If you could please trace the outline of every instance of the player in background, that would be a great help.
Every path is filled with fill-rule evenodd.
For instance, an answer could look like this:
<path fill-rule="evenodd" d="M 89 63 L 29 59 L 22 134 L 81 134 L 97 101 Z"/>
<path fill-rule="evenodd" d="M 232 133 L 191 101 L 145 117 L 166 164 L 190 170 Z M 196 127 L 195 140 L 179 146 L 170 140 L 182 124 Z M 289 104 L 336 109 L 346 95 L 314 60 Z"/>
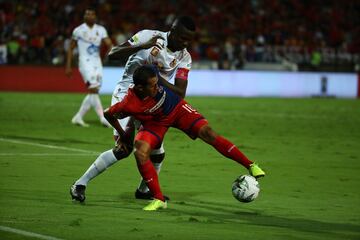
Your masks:
<path fill-rule="evenodd" d="M 139 171 L 154 196 L 153 201 L 142 209 L 152 211 L 167 207 L 166 201 L 161 191 L 156 170 L 150 160 L 150 152 L 160 146 L 169 127 L 175 127 L 187 134 L 193 139 L 199 138 L 213 147 L 224 156 L 233 160 L 247 168 L 252 176 L 257 178 L 265 176 L 265 172 L 254 163 L 247 158 L 236 146 L 225 138 L 217 134 L 209 125 L 207 120 L 195 109 L 184 100 L 160 83 L 158 83 L 158 76 L 156 67 L 149 65 L 145 65 L 136 69 L 133 75 L 134 86 L 130 88 L 123 100 L 105 110 L 104 115 L 107 120 L 116 130 L 119 134 L 118 146 L 122 146 L 122 151 L 126 152 L 130 150 L 128 139 L 124 130 L 119 123 L 117 119 L 125 118 L 129 116 L 133 117 L 141 122 L 141 127 L 135 137 L 134 148 L 134 153 Z"/>
<path fill-rule="evenodd" d="M 147 64 L 152 64 L 157 66 L 159 70 L 159 81 L 164 85 L 183 98 L 186 93 L 188 74 L 191 67 L 192 60 L 187 48 L 195 36 L 195 24 L 191 17 L 185 16 L 176 18 L 169 32 L 165 32 L 153 30 L 143 30 L 137 33 L 126 42 L 113 48 L 109 54 L 109 59 L 121 58 L 124 59 L 128 58 L 125 67 L 124 73 L 117 85 L 114 91 L 111 104 L 113 105 L 122 100 L 126 94 L 130 85 L 133 84 L 133 72 L 140 66 Z M 89 181 L 97 176 L 119 160 L 127 157 L 117 146 L 115 148 L 102 153 L 88 169 L 72 186 L 70 192 L 72 198 L 82 202 L 85 200 L 85 189 Z M 153 163 L 156 170 L 159 174 L 165 154 L 163 144 L 152 151 L 150 158 Z M 139 199 L 151 199 L 153 196 L 145 183 L 142 179 L 135 193 L 135 197 Z M 130 140 L 132 135 L 134 128 L 129 117 L 119 120 L 123 129 L 127 129 Z M 118 133 L 114 129 L 114 138 L 118 139 Z M 168 82 L 174 78 L 174 85 Z"/>
<path fill-rule="evenodd" d="M 72 62 L 73 52 L 76 46 L 78 47 L 79 55 L 79 70 L 86 85 L 88 90 L 88 93 L 84 99 L 78 111 L 72 119 L 71 123 L 84 127 L 90 126 L 83 120 L 84 115 L 93 107 L 99 117 L 101 124 L 107 127 L 111 127 L 103 115 L 103 109 L 99 95 L 99 90 L 102 83 L 102 60 L 100 56 L 100 52 L 101 44 L 105 44 L 108 51 L 112 48 L 112 42 L 108 35 L 106 30 L 103 26 L 96 24 L 96 11 L 92 8 L 86 8 L 84 16 L 84 23 L 74 29 L 69 48 L 67 53 L 66 68 L 65 72 L 68 77 L 72 77 Z"/>

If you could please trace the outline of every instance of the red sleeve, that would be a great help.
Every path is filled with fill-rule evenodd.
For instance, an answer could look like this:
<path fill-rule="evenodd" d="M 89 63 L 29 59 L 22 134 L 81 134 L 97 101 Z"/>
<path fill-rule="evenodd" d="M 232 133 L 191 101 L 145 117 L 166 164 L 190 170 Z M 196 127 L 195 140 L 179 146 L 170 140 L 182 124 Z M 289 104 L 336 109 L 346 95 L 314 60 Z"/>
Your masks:
<path fill-rule="evenodd" d="M 183 68 L 178 68 L 176 74 L 175 78 L 177 79 L 181 79 L 187 81 L 188 79 L 188 77 L 189 69 Z"/>
<path fill-rule="evenodd" d="M 125 110 L 125 106 L 124 101 L 121 101 L 110 107 L 108 111 L 110 114 L 111 115 L 115 117 L 120 119 L 125 117 L 127 116 Z"/>
<path fill-rule="evenodd" d="M 129 99 L 129 95 L 132 95 L 128 93 L 129 94 L 126 94 L 124 98 L 119 102 L 111 106 L 108 111 L 113 116 L 120 119 L 123 118 L 124 118 L 130 115 L 129 112 L 129 105 L 128 103 L 132 101 L 130 100 Z"/>

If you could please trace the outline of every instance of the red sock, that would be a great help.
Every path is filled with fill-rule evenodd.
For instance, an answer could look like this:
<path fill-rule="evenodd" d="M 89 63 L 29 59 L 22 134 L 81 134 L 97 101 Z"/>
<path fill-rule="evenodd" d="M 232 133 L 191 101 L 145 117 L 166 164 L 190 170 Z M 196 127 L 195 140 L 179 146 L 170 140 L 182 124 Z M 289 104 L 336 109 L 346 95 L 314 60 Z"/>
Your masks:
<path fill-rule="evenodd" d="M 154 167 L 151 161 L 149 160 L 147 160 L 144 164 L 140 165 L 141 164 L 137 164 L 139 171 L 141 175 L 145 181 L 148 187 L 153 194 L 154 196 L 154 198 L 159 199 L 163 201 L 165 200 L 162 193 L 160 189 L 159 181 L 158 180 L 158 176 Z"/>
<path fill-rule="evenodd" d="M 219 152 L 226 157 L 231 159 L 243 165 L 244 167 L 249 168 L 250 166 L 253 162 L 248 159 L 235 145 L 226 139 L 221 136 L 217 136 L 215 140 L 212 144 L 213 147 Z"/>

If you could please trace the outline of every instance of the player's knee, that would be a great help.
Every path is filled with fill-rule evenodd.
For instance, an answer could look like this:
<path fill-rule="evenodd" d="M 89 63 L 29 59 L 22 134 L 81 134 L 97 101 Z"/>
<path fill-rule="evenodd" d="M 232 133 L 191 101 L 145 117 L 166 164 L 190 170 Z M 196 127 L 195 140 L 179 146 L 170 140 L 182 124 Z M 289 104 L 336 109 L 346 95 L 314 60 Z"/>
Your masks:
<path fill-rule="evenodd" d="M 100 88 L 96 87 L 92 87 L 94 88 L 88 88 L 89 93 L 95 94 L 99 93 Z"/>
<path fill-rule="evenodd" d="M 202 127 L 199 132 L 199 137 L 203 140 L 208 143 L 212 143 L 215 139 L 217 135 L 212 129 L 209 125 L 206 125 Z"/>
<path fill-rule="evenodd" d="M 150 150 L 151 149 L 140 142 L 139 141 L 135 141 L 135 143 L 134 154 L 137 161 L 141 163 L 146 162 L 149 158 Z"/>
<path fill-rule="evenodd" d="M 122 145 L 120 146 L 118 145 L 113 148 L 113 152 L 117 160 L 118 160 L 128 157 L 133 150 L 133 146 L 131 145 Z"/>
<path fill-rule="evenodd" d="M 147 159 L 148 158 L 146 153 L 140 149 L 135 148 L 134 153 L 135 157 L 138 162 L 142 162 L 141 163 L 146 161 Z"/>

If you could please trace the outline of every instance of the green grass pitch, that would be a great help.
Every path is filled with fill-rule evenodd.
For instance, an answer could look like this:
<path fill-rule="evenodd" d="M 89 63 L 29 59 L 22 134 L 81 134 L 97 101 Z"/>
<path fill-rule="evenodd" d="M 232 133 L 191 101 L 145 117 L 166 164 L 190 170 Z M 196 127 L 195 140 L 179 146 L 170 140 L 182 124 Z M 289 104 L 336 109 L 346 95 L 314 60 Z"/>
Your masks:
<path fill-rule="evenodd" d="M 84 119 L 91 124 L 91 128 L 82 128 L 71 125 L 70 120 L 83 98 L 82 94 L 9 93 L 1 92 L 0 100 L 0 226 L 63 239 L 248 239 L 360 239 L 360 101 L 339 99 L 297 99 L 192 97 L 186 100 L 206 116 L 215 130 L 237 144 L 246 155 L 257 162 L 267 172 L 267 176 L 260 180 L 261 191 L 259 196 L 254 202 L 246 204 L 237 202 L 231 194 L 231 182 L 239 175 L 247 172 L 243 167 L 223 157 L 209 146 L 199 140 L 193 141 L 176 129 L 170 130 L 165 139 L 166 157 L 160 177 L 163 192 L 172 198 L 166 210 L 155 212 L 145 212 L 140 209 L 148 202 L 134 199 L 134 193 L 140 178 L 133 156 L 119 162 L 88 184 L 87 201 L 83 205 L 72 202 L 68 193 L 70 185 L 81 175 L 96 158 L 97 154 L 113 147 L 112 130 L 101 127 L 93 111 Z M 0 239 L 36 239 L 16 233 L 0 230 Z M 101 96 L 105 106 L 110 102 L 110 96 Z"/>

